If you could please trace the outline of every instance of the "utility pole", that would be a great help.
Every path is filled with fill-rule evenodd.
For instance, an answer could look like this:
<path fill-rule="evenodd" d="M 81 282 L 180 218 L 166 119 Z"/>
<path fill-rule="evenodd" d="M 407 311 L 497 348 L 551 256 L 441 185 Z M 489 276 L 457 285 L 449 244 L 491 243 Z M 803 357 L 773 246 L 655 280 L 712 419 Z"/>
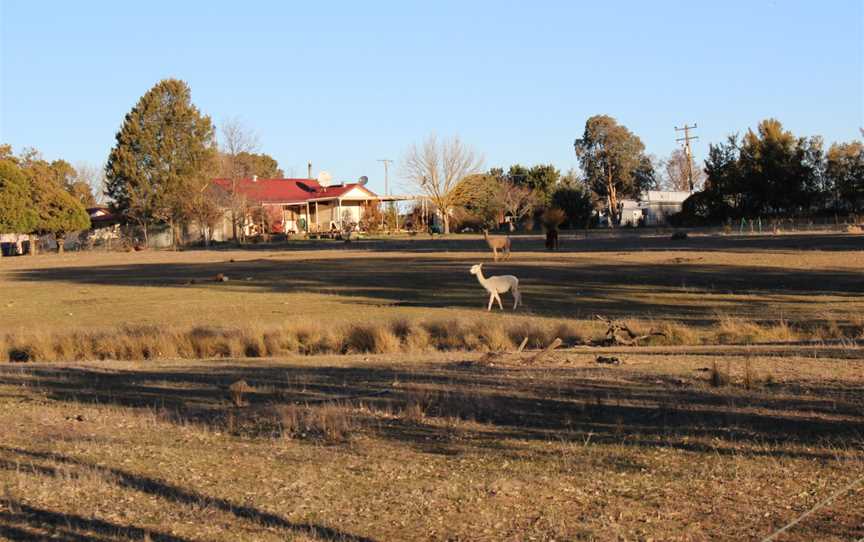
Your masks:
<path fill-rule="evenodd" d="M 388 169 L 388 165 L 394 161 L 390 159 L 379 159 L 376 161 L 382 162 L 384 166 L 385 180 L 384 178 L 385 188 L 384 190 L 385 194 L 383 195 L 388 196 L 389 194 L 389 190 Z"/>
<path fill-rule="evenodd" d="M 690 144 L 691 140 L 699 139 L 699 136 L 690 136 L 688 131 L 698 128 L 696 124 L 689 126 L 685 124 L 682 128 L 675 127 L 676 132 L 684 131 L 684 137 L 676 139 L 676 142 L 683 142 L 683 144 L 688 162 L 688 180 L 690 192 L 693 192 L 694 188 L 693 179 L 693 165 L 692 152 Z"/>

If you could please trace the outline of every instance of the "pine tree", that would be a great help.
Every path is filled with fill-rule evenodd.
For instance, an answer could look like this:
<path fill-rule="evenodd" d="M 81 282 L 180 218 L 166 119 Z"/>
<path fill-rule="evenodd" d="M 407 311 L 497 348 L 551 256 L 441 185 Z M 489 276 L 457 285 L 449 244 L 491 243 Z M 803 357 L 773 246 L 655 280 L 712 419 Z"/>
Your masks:
<path fill-rule="evenodd" d="M 126 116 L 106 165 L 107 193 L 113 200 L 114 209 L 141 227 L 146 243 L 149 229 L 156 222 L 170 225 L 176 242 L 178 226 L 188 221 L 188 202 L 207 187 L 215 165 L 216 152 L 214 130 L 210 117 L 202 114 L 192 103 L 190 89 L 184 81 L 167 78 L 156 85 L 144 95 Z"/>

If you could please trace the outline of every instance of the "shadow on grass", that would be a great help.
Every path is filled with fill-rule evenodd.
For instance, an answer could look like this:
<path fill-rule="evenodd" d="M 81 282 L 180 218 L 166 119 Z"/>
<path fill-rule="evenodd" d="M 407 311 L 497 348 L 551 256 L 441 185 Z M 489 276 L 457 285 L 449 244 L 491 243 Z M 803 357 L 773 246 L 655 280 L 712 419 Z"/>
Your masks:
<path fill-rule="evenodd" d="M 265 428 L 259 436 L 279 435 L 281 407 L 337 404 L 356 410 L 359 424 L 386 439 L 407 444 L 427 452 L 449 454 L 488 448 L 518 453 L 519 441 L 581 442 L 589 435 L 593 441 L 645 447 L 669 447 L 702 452 L 830 458 L 832 445 L 846 446 L 864 441 L 864 389 L 846 386 L 783 384 L 752 391 L 736 385 L 719 389 L 710 388 L 701 374 L 685 379 L 667 379 L 622 368 L 540 368 L 451 365 L 362 365 L 350 367 L 238 364 L 219 364 L 118 371 L 83 367 L 36 367 L 0 374 L 0 384 L 14 384 L 30 377 L 36 390 L 50 399 L 73 405 L 80 403 L 111 404 L 162 411 L 169 420 L 226 430 L 226 420 L 246 420 Z M 254 389 L 244 397 L 250 405 L 239 409 L 229 403 L 226 386 L 242 377 Z M 371 411 L 397 413 L 382 419 L 361 419 Z M 476 422 L 472 429 L 460 429 L 459 422 Z M 403 415 L 412 404 L 420 416 Z"/>
<path fill-rule="evenodd" d="M 527 312 L 544 316 L 587 318 L 596 313 L 618 318 L 668 318 L 703 324 L 716 321 L 719 299 L 725 312 L 755 319 L 775 318 L 799 309 L 811 314 L 824 312 L 825 296 L 835 296 L 830 302 L 839 309 L 844 304 L 857 304 L 864 289 L 861 273 L 844 270 L 807 270 L 727 264 L 701 264 L 697 261 L 643 262 L 610 262 L 600 254 L 590 257 L 548 258 L 515 255 L 513 260 L 487 264 L 487 274 L 514 274 L 519 277 Z M 332 257 L 291 260 L 266 259 L 226 262 L 144 263 L 109 266 L 75 266 L 29 269 L 10 273 L 13 280 L 28 282 L 68 282 L 96 285 L 147 286 L 198 289 L 218 289 L 222 292 L 336 295 L 352 298 L 352 303 L 388 306 L 442 308 L 484 308 L 487 295 L 468 272 L 470 265 L 488 258 L 461 253 L 451 258 L 419 254 L 353 254 L 344 258 Z M 232 278 L 228 283 L 217 283 L 210 279 L 220 273 Z M 718 296 L 713 303 L 700 299 L 706 295 Z M 797 296 L 788 309 L 777 309 L 789 303 L 789 296 Z"/>
<path fill-rule="evenodd" d="M 809 250 L 836 251 L 861 250 L 864 246 L 864 236 L 856 234 L 834 233 L 804 233 L 777 235 L 715 235 L 694 235 L 684 240 L 671 240 L 671 229 L 667 231 L 622 228 L 614 230 L 563 230 L 559 236 L 560 246 L 558 252 L 597 253 L 631 251 L 637 252 L 650 251 L 683 250 L 741 252 L 765 251 L 782 252 Z M 422 253 L 441 252 L 465 252 L 490 253 L 482 236 L 475 234 L 459 234 L 444 237 L 423 235 L 407 238 L 403 237 L 359 240 L 347 244 L 341 241 L 311 240 L 293 240 L 281 243 L 244 245 L 238 248 L 253 253 L 267 251 L 365 250 L 372 252 L 394 252 L 405 251 Z M 519 232 L 511 235 L 513 252 L 545 253 L 545 235 Z M 224 249 L 237 250 L 238 246 L 229 243 L 224 245 Z"/>
<path fill-rule="evenodd" d="M 30 472 L 44 476 L 59 476 L 57 465 L 85 470 L 89 473 L 96 472 L 119 486 L 153 496 L 175 504 L 215 509 L 262 526 L 280 528 L 294 535 L 301 534 L 323 540 L 346 542 L 373 542 L 370 538 L 353 535 L 333 528 L 305 523 L 294 523 L 276 514 L 260 510 L 252 506 L 235 504 L 225 499 L 212 497 L 156 479 L 128 472 L 121 469 L 105 467 L 59 454 L 33 451 L 0 445 L 0 452 L 6 459 L 0 458 L 0 469 Z M 26 532 L 28 524 L 31 528 L 48 525 L 61 531 L 65 528 L 113 535 L 109 540 L 139 540 L 145 535 L 145 530 L 133 527 L 119 526 L 98 520 L 88 520 L 71 515 L 36 509 L 17 502 L 7 504 L 8 511 L 0 515 L 0 529 L 6 527 Z M 180 541 L 185 539 L 155 533 L 148 533 L 153 540 Z M 65 539 L 74 540 L 79 539 L 71 537 Z"/>
<path fill-rule="evenodd" d="M 121 525 L 93 518 L 86 518 L 73 514 L 55 512 L 30 506 L 25 503 L 12 500 L 0 501 L 3 507 L 0 511 L 0 537 L 18 541 L 42 541 L 46 540 L 110 542 L 151 540 L 155 542 L 187 542 L 188 539 L 148 529 Z M 0 461 L 0 468 L 7 468 L 6 461 Z"/>

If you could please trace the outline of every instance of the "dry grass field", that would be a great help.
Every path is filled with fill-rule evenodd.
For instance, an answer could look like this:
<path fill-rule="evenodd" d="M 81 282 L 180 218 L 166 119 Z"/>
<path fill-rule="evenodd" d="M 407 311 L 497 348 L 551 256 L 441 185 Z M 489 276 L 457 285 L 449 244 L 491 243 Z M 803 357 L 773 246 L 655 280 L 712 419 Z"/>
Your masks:
<path fill-rule="evenodd" d="M 627 235 L 621 238 L 564 238 L 560 253 L 544 253 L 539 238 L 516 238 L 512 260 L 493 264 L 477 237 L 307 244 L 299 243 L 242 250 L 50 255 L 0 260 L 0 336 L 5 351 L 29 347 L 36 363 L 0 363 L 0 536 L 13 540 L 642 540 L 760 540 L 864 474 L 864 295 L 864 237 L 851 235 L 790 235 L 755 237 L 693 237 L 684 241 Z M 785 541 L 857 541 L 864 536 L 864 485 L 859 483 L 776 538 Z M 467 269 L 486 260 L 489 273 L 514 273 L 523 281 L 525 312 L 487 314 L 485 295 Z M 604 332 L 594 313 L 630 321 L 635 328 L 667 330 L 667 336 L 638 347 L 589 347 Z M 513 352 L 521 337 L 530 336 L 532 350 L 563 334 L 568 346 L 531 363 L 535 351 Z M 620 364 L 598 364 L 598 356 L 618 359 Z M 229 389 L 243 379 L 245 392 Z M 211 280 L 222 272 L 229 282 Z"/>

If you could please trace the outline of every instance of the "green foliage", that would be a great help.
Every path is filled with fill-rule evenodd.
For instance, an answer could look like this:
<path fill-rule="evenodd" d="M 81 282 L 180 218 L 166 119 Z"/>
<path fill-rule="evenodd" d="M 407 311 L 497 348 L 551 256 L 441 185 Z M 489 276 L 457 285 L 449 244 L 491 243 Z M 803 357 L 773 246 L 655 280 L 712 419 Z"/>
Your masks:
<path fill-rule="evenodd" d="M 463 178 L 454 189 L 455 193 L 455 204 L 463 208 L 486 227 L 496 226 L 503 212 L 500 196 L 502 181 L 498 177 L 488 174 L 474 174 Z"/>
<path fill-rule="evenodd" d="M 534 194 L 537 199 L 539 205 L 544 206 L 549 204 L 552 193 L 558 183 L 561 176 L 559 170 L 549 163 L 545 165 L 534 165 L 528 172 L 526 185 Z"/>
<path fill-rule="evenodd" d="M 36 223 L 36 218 L 31 199 L 31 189 L 29 181 L 15 163 L 8 159 L 0 159 L 0 233 L 29 233 L 34 227 Z"/>
<path fill-rule="evenodd" d="M 684 218 L 716 221 L 730 218 L 753 217 L 763 215 L 786 215 L 811 212 L 817 203 L 824 176 L 825 163 L 820 137 L 797 138 L 791 132 L 784 130 L 780 122 L 774 119 L 768 119 L 761 122 L 755 132 L 751 130 L 740 141 L 733 135 L 724 143 L 710 145 L 708 157 L 705 162 L 706 183 L 702 191 L 688 198 L 683 207 Z"/>
<path fill-rule="evenodd" d="M 66 191 L 64 187 L 58 183 L 56 178 L 35 175 L 30 178 L 32 186 L 32 200 L 36 216 L 36 221 L 32 232 L 41 235 L 54 234 L 60 245 L 67 233 L 90 228 L 89 216 L 81 202 Z"/>
<path fill-rule="evenodd" d="M 574 174 L 569 174 L 557 186 L 551 197 L 551 202 L 553 206 L 562 210 L 566 216 L 570 228 L 587 227 L 592 219 L 594 211 L 594 203 L 591 192 L 583 181 L 576 178 Z"/>
<path fill-rule="evenodd" d="M 587 184 L 596 195 L 606 203 L 606 208 L 614 224 L 620 220 L 619 204 L 622 198 L 635 197 L 647 186 L 653 185 L 653 167 L 644 154 L 644 146 L 641 140 L 613 118 L 605 115 L 596 115 L 587 120 L 582 138 L 575 140 L 574 147 Z"/>
<path fill-rule="evenodd" d="M 67 186 L 67 191 L 86 208 L 93 207 L 96 205 L 96 201 L 91 189 L 90 185 L 86 182 L 78 180 L 73 182 Z"/>
<path fill-rule="evenodd" d="M 858 212 L 864 208 L 864 144 L 858 141 L 848 143 L 834 144 L 830 148 L 827 154 L 826 167 L 826 175 L 829 188 L 835 191 L 840 201 L 851 210 Z"/>
<path fill-rule="evenodd" d="M 750 129 L 743 139 L 738 158 L 741 170 L 745 193 L 740 210 L 744 216 L 755 216 L 761 214 L 786 214 L 808 210 L 819 185 L 819 169 L 822 158 L 822 143 L 820 138 L 796 138 L 791 132 L 784 130 L 780 122 L 775 119 L 767 119 L 760 123 L 755 133 Z"/>
<path fill-rule="evenodd" d="M 240 152 L 233 158 L 238 178 L 249 178 L 255 176 L 262 179 L 279 178 L 284 178 L 284 172 L 280 169 L 277 161 L 272 157 L 263 153 L 259 154 L 247 152 Z"/>
<path fill-rule="evenodd" d="M 69 163 L 62 160 L 55 160 L 50 163 L 43 159 L 40 153 L 34 149 L 25 149 L 18 158 L 18 165 L 29 186 L 29 206 L 27 223 L 30 227 L 20 232 L 41 235 L 54 235 L 58 242 L 58 246 L 61 251 L 63 240 L 68 233 L 90 228 L 89 216 L 81 202 L 66 190 L 76 176 L 76 171 Z"/>
<path fill-rule="evenodd" d="M 534 195 L 537 205 L 544 206 L 548 204 L 553 191 L 560 178 L 560 171 L 551 164 L 540 164 L 527 168 L 519 164 L 516 164 L 510 167 L 506 175 L 501 174 L 500 176 L 516 186 L 524 187 L 531 191 Z M 502 172 L 501 168 L 490 170 L 490 174 Z"/>
<path fill-rule="evenodd" d="M 158 221 L 179 225 L 190 220 L 189 201 L 208 184 L 216 163 L 215 133 L 210 117 L 202 114 L 191 102 L 190 88 L 181 80 L 168 79 L 160 82 L 147 92 L 126 116 L 106 165 L 107 193 L 113 200 L 113 206 L 121 213 L 141 226 L 146 234 L 148 225 Z"/>

